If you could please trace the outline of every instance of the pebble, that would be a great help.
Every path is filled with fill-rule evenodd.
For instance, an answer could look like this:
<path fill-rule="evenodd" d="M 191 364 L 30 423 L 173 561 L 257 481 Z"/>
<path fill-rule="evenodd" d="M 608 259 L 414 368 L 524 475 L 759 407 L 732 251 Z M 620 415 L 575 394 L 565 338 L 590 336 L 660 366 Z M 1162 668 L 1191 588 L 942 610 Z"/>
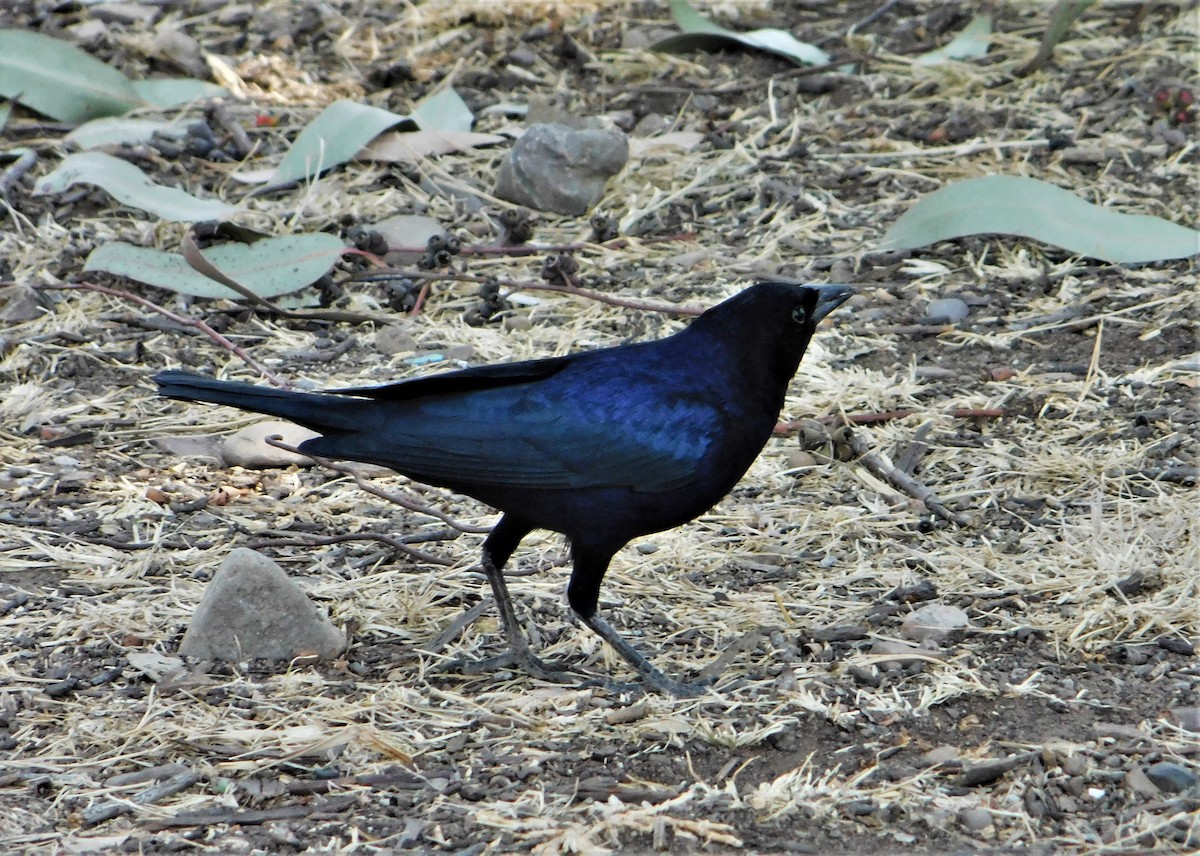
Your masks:
<path fill-rule="evenodd" d="M 787 469 L 809 469 L 820 465 L 820 461 L 811 453 L 806 451 L 793 449 L 788 451 L 785 456 Z"/>
<path fill-rule="evenodd" d="M 628 139 L 619 129 L 572 129 L 562 123 L 533 124 L 513 146 L 499 168 L 494 192 L 499 198 L 537 210 L 572 216 L 583 215 L 603 197 L 606 180 L 624 168 L 629 156 Z"/>
<path fill-rule="evenodd" d="M 642 542 L 637 544 L 635 548 L 639 554 L 648 555 L 655 553 L 660 549 L 656 543 L 652 542 Z"/>
<path fill-rule="evenodd" d="M 924 763 L 931 766 L 938 765 L 960 760 L 961 755 L 957 747 L 945 744 L 934 748 L 922 754 L 921 758 Z"/>
<path fill-rule="evenodd" d="M 1124 779 L 1125 785 L 1135 793 L 1143 797 L 1150 798 L 1159 795 L 1162 790 L 1150 780 L 1140 766 L 1134 766 L 1126 775 Z"/>
<path fill-rule="evenodd" d="M 902 623 L 901 634 L 906 637 L 918 641 L 940 642 L 953 631 L 968 627 L 971 623 L 966 613 L 960 608 L 942 604 L 929 604 L 918 609 L 906 616 Z"/>
<path fill-rule="evenodd" d="M 962 811 L 959 816 L 959 819 L 964 828 L 972 832 L 980 832 L 991 826 L 993 822 L 991 813 L 988 810 L 980 808 L 969 808 Z"/>
<path fill-rule="evenodd" d="M 475 350 L 472 345 L 463 343 L 448 346 L 441 351 L 446 360 L 457 361 L 466 361 L 475 355 Z"/>
<path fill-rule="evenodd" d="M 418 346 L 416 339 L 405 327 L 398 325 L 389 325 L 376 333 L 374 339 L 374 345 L 377 351 L 386 355 L 394 355 L 400 353 L 408 353 L 416 350 Z"/>
<path fill-rule="evenodd" d="M 1084 755 L 1076 753 L 1067 756 L 1063 761 L 1061 765 L 1064 773 L 1070 776 L 1079 776 L 1086 772 L 1088 765 L 1088 760 Z"/>
<path fill-rule="evenodd" d="M 1200 733 L 1200 706 L 1191 706 L 1189 707 L 1177 707 L 1170 710 L 1171 715 L 1175 718 L 1181 728 L 1194 733 Z"/>
<path fill-rule="evenodd" d="M 1170 762 L 1161 762 L 1153 765 L 1145 771 L 1146 778 L 1165 793 L 1180 793 L 1194 789 L 1200 784 L 1200 778 L 1196 774 L 1180 765 Z"/>
<path fill-rule="evenodd" d="M 955 324 L 965 320 L 969 314 L 969 308 L 966 302 L 959 298 L 943 298 L 931 301 L 927 307 L 925 321 L 933 323 L 941 322 Z"/>
<path fill-rule="evenodd" d="M 914 662 L 921 663 L 923 653 L 916 647 L 910 644 L 898 641 L 886 640 L 876 640 L 871 649 L 871 654 L 894 655 L 891 659 L 878 662 L 878 667 L 884 671 L 897 671 L 906 664 Z"/>
<path fill-rule="evenodd" d="M 179 654 L 208 660 L 239 661 L 246 659 L 290 660 L 302 653 L 314 654 L 324 659 L 334 659 L 346 646 L 345 636 L 273 560 L 252 550 L 240 547 L 230 552 L 207 588 L 180 645 Z"/>

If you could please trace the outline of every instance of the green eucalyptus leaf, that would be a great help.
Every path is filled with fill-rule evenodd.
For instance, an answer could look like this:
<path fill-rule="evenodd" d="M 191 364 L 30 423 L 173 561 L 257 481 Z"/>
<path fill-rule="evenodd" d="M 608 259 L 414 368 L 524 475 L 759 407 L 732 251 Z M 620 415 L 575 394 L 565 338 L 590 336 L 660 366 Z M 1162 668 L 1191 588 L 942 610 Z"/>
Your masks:
<path fill-rule="evenodd" d="M 1031 178 L 1011 176 L 988 176 L 951 184 L 918 201 L 889 228 L 879 244 L 881 250 L 910 249 L 960 237 L 982 234 L 1009 234 L 1041 241 L 1076 254 L 1115 263 L 1133 264 L 1184 258 L 1200 253 L 1200 232 L 1154 216 L 1121 213 L 1092 204 L 1057 186 Z"/>
<path fill-rule="evenodd" d="M 982 13 L 973 17 L 961 33 L 943 47 L 918 56 L 915 60 L 916 64 L 929 66 L 941 64 L 949 61 L 973 59 L 985 56 L 990 46 L 993 22 L 990 14 Z"/>
<path fill-rule="evenodd" d="M 347 100 L 340 100 L 328 106 L 302 130 L 269 180 L 272 187 L 313 178 L 326 171 L 349 161 L 372 139 L 387 129 L 410 119 L 383 109 Z"/>
<path fill-rule="evenodd" d="M 189 78 L 156 78 L 133 81 L 133 86 L 138 95 L 150 105 L 165 110 L 208 98 L 229 96 L 229 92 L 222 87 L 207 81 Z"/>
<path fill-rule="evenodd" d="M 36 111 L 59 121 L 74 123 L 102 116 L 119 115 L 146 105 L 129 80 L 120 72 L 68 42 L 38 33 L 21 30 L 0 29 L 0 96 L 11 98 Z"/>
<path fill-rule="evenodd" d="M 824 65 L 830 61 L 829 55 L 816 46 L 799 41 L 789 33 L 779 29 L 767 28 L 744 32 L 731 31 L 714 23 L 701 15 L 684 0 L 669 0 L 673 16 L 683 33 L 660 41 L 652 46 L 653 50 L 665 52 L 681 52 L 693 50 L 714 51 L 739 46 L 774 53 L 785 57 L 799 64 Z"/>
<path fill-rule="evenodd" d="M 232 242 L 207 248 L 200 252 L 204 257 L 228 276 L 261 297 L 269 299 L 300 290 L 324 276 L 342 255 L 346 246 L 336 236 L 325 233 L 310 233 L 270 238 L 250 244 Z M 241 295 L 226 286 L 195 271 L 181 255 L 110 241 L 93 251 L 84 266 L 84 271 L 102 271 L 195 297 L 241 299 Z"/>
<path fill-rule="evenodd" d="M 101 187 L 121 203 L 145 211 L 166 220 L 189 222 L 228 218 L 236 211 L 236 207 L 216 200 L 199 199 L 180 189 L 156 184 L 152 179 L 131 163 L 98 151 L 90 151 L 70 155 L 54 170 L 39 181 L 35 189 L 36 194 L 58 193 L 75 184 L 84 183 Z"/>
<path fill-rule="evenodd" d="M 425 98 L 414 107 L 410 117 L 422 131 L 470 132 L 474 117 L 466 104 L 458 93 L 448 88 Z"/>

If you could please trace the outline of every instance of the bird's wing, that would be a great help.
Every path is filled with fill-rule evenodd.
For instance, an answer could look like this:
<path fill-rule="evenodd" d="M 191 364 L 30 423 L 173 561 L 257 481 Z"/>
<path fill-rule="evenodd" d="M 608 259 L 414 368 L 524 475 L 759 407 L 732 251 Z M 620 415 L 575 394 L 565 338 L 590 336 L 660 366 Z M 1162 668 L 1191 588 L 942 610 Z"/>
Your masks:
<path fill-rule="evenodd" d="M 439 378 L 435 377 L 352 393 L 376 398 L 380 406 L 367 409 L 362 425 L 351 431 L 339 431 L 305 442 L 302 449 L 313 454 L 379 463 L 426 482 L 468 489 L 472 486 L 561 488 L 622 487 L 654 492 L 679 487 L 694 479 L 715 437 L 720 416 L 715 406 L 699 397 L 683 397 L 646 382 L 654 378 L 645 371 L 639 376 L 601 366 L 595 372 L 567 358 L 468 370 Z"/>
<path fill-rule="evenodd" d="M 432 375 L 383 385 L 334 389 L 326 391 L 335 394 L 369 398 L 381 401 L 403 401 L 428 396 L 469 392 L 537 381 L 553 376 L 573 362 L 578 357 L 566 356 L 503 364 L 486 365 Z"/>

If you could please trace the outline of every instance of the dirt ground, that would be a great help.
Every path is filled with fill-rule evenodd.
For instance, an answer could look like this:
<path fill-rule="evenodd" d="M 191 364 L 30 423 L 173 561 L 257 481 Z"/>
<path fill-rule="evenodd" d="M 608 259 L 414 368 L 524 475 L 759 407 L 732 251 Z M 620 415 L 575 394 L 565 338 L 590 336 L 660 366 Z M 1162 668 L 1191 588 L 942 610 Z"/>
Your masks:
<path fill-rule="evenodd" d="M 901 254 L 877 252 L 878 237 L 913 200 L 953 181 L 996 172 L 1042 178 L 1117 209 L 1199 224 L 1196 126 L 1163 120 L 1154 93 L 1195 88 L 1196 4 L 1097 3 L 1041 72 L 1015 77 L 1046 29 L 1046 4 L 998 3 L 995 46 L 974 64 L 919 69 L 910 58 L 945 42 L 969 21 L 972 3 L 751 1 L 702 7 L 735 29 L 779 25 L 855 67 L 805 71 L 778 57 L 733 52 L 663 56 L 644 47 L 672 29 L 666 3 L 195 3 L 156 4 L 149 19 L 75 4 L 5 3 L 0 24 L 65 36 L 87 20 L 105 23 L 83 46 L 133 77 L 181 73 L 154 35 L 171 23 L 230 64 L 253 96 L 228 107 L 258 144 L 251 167 L 270 165 L 321 107 L 343 96 L 402 111 L 449 81 L 489 132 L 513 123 L 502 106 L 540 99 L 579 117 L 601 117 L 635 132 L 696 130 L 698 146 L 633 158 L 599 205 L 627 241 L 591 244 L 588 218 L 541 217 L 534 243 L 578 244 L 579 284 L 617 299 L 707 307 L 765 274 L 855 284 L 858 294 L 823 326 L 792 387 L 784 420 L 823 419 L 779 434 L 729 497 L 692 524 L 633 543 L 615 559 L 600 600 L 609 619 L 673 675 L 692 675 L 723 654 L 728 666 L 712 693 L 694 700 L 544 683 L 511 671 L 464 676 L 449 661 L 497 654 L 503 647 L 494 613 L 442 634 L 487 592 L 475 565 L 482 535 L 449 533 L 438 518 L 397 509 L 327 468 L 243 470 L 166 452 L 158 440 L 233 431 L 256 417 L 155 398 L 150 375 L 180 365 L 265 383 L 230 350 L 124 295 L 41 287 L 86 280 L 208 323 L 278 374 L 319 387 L 372 383 L 432 370 L 380 349 L 382 326 L 287 318 L 80 273 L 88 252 L 109 239 L 175 250 L 183 227 L 157 221 L 88 187 L 35 197 L 32 183 L 60 160 L 64 127 L 17 111 L 4 143 L 34 147 L 39 164 L 10 190 L 0 242 L 0 385 L 0 849 L 14 853 L 580 852 L 926 853 L 1195 852 L 1200 848 L 1200 644 L 1195 260 L 1121 268 L 1013 237 L 974 237 Z M 415 318 L 390 309 L 384 285 L 351 281 L 361 264 L 335 269 L 334 305 L 390 311 L 423 355 L 453 351 L 475 365 L 663 336 L 685 323 L 671 315 L 538 290 L 482 327 L 466 323 L 478 286 L 438 280 Z M 353 162 L 307 187 L 253 199 L 248 224 L 273 233 L 364 228 L 395 213 L 428 213 L 469 246 L 494 243 L 501 204 L 488 198 L 504 145 L 395 166 Z M 171 675 L 146 663 L 170 663 L 207 582 L 233 546 L 252 546 L 277 560 L 352 638 L 343 660 L 306 665 L 188 663 Z M 512 591 L 537 648 L 590 676 L 629 678 L 624 663 L 568 615 L 562 539 L 543 532 L 514 557 Z M 966 524 L 950 524 L 825 443 L 821 429 L 841 413 L 875 449 L 903 460 Z M 232 201 L 246 194 L 219 157 L 126 151 L 159 181 Z M 963 611 L 971 623 L 913 659 L 895 656 L 908 614 L 933 603 Z M 453 270 L 537 282 L 547 252 L 460 257 Z M 469 499 L 379 476 L 465 524 L 490 524 L 495 514 Z M 440 565 L 403 556 L 370 533 L 420 537 Z M 968 319 L 952 326 L 926 316 L 930 300 L 950 297 L 967 303 Z"/>

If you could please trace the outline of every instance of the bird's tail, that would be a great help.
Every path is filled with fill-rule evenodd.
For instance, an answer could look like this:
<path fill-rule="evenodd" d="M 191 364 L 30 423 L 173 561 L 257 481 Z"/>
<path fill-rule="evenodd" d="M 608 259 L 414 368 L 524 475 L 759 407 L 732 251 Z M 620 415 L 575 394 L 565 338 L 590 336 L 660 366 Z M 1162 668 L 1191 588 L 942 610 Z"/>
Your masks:
<path fill-rule="evenodd" d="M 352 430 L 362 427 L 363 408 L 370 406 L 371 402 L 355 398 L 316 393 L 296 392 L 238 382 L 217 380 L 184 371 L 170 370 L 158 373 L 153 379 L 159 385 L 158 394 L 177 399 L 221 404 L 286 419 L 322 433 Z"/>

